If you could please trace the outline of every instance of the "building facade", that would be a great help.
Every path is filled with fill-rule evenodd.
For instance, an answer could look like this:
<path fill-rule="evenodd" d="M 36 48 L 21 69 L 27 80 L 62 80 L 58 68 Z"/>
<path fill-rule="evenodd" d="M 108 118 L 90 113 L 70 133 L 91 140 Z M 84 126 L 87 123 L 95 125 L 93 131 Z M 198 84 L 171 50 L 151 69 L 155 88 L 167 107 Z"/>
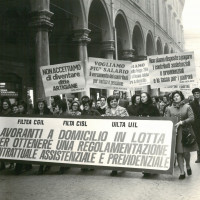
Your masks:
<path fill-rule="evenodd" d="M 80 0 L 4 0 L 0 0 L 0 46 L 1 50 L 0 55 L 0 84 L 1 96 L 17 97 L 26 99 L 28 91 L 33 90 L 35 99 L 40 98 L 44 98 L 44 90 L 39 71 L 40 66 L 71 62 L 80 60 L 85 63 L 89 57 L 137 61 L 146 59 L 146 56 L 172 53 L 177 52 L 182 52 L 184 48 L 184 44 L 183 27 L 181 21 L 182 12 L 184 7 L 185 0 Z M 86 93 L 96 99 L 96 94 L 101 95 L 108 95 L 111 91 L 90 88 Z M 80 96 L 82 94 L 72 94 Z"/>

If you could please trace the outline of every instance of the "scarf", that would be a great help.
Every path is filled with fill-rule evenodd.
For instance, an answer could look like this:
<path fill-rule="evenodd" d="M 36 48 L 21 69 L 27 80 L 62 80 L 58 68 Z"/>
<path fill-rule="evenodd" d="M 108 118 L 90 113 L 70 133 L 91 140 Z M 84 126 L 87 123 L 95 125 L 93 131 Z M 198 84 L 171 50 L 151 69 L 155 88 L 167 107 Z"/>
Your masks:
<path fill-rule="evenodd" d="M 176 103 L 177 102 L 173 102 L 173 106 L 178 109 L 185 104 L 184 99 L 183 101 Z"/>

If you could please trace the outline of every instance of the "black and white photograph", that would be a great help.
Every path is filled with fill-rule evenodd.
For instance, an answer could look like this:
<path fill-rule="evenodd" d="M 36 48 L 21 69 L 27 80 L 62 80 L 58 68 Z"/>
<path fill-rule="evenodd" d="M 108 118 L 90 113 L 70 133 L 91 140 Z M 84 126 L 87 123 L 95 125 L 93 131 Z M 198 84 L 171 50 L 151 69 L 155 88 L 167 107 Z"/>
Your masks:
<path fill-rule="evenodd" d="M 200 171 L 200 20 L 200 0 L 0 0 L 0 200 L 122 200 L 200 200 L 200 182 L 198 178 Z"/>

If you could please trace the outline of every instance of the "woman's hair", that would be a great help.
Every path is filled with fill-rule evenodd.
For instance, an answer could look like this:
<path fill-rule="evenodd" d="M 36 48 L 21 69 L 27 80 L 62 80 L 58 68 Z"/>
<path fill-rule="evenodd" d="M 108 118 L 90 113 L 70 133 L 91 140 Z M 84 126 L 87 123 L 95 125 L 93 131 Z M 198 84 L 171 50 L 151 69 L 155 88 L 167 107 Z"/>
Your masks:
<path fill-rule="evenodd" d="M 3 109 L 3 104 L 5 101 L 8 105 L 10 109 L 11 107 L 11 103 L 9 99 L 6 98 L 2 100 L 2 105 L 1 103 Z"/>
<path fill-rule="evenodd" d="M 92 106 L 93 100 L 91 99 L 86 100 L 88 99 L 86 99 L 82 101 L 83 106 L 85 106 L 85 104 L 89 104 L 90 109 Z"/>
<path fill-rule="evenodd" d="M 111 107 L 110 102 L 115 99 L 116 99 L 118 103 L 119 97 L 112 95 L 107 98 L 107 102 L 109 109 Z"/>
<path fill-rule="evenodd" d="M 173 92 L 172 91 L 171 99 L 172 97 L 172 101 L 174 101 L 174 96 L 175 94 L 179 94 L 181 98 L 181 100 L 182 102 L 185 98 L 182 92 L 177 90 Z"/>
<path fill-rule="evenodd" d="M 157 104 L 159 101 L 159 97 L 157 96 L 153 96 L 149 98 L 151 98 L 151 101 L 153 97 L 154 98 Z M 144 93 L 144 92 L 143 91 L 143 93 Z"/>
<path fill-rule="evenodd" d="M 42 113 L 47 114 L 51 113 L 50 112 L 50 110 L 48 109 L 46 101 L 42 99 L 39 99 L 36 104 L 35 113 L 35 114 L 39 114 L 40 112 L 39 107 L 38 106 L 41 101 L 44 105 L 44 112 Z"/>
<path fill-rule="evenodd" d="M 18 104 L 15 103 L 11 105 L 11 106 L 12 111 L 14 107 L 18 107 Z"/>
<path fill-rule="evenodd" d="M 80 110 L 80 103 L 76 101 L 73 101 L 71 104 L 71 110 L 73 108 L 73 104 L 75 104 L 75 102 L 78 106 L 78 110 Z"/>
<path fill-rule="evenodd" d="M 25 108 L 24 109 L 23 113 L 25 114 L 27 111 L 27 105 L 25 101 L 21 100 L 18 102 L 18 106 L 21 105 Z"/>
<path fill-rule="evenodd" d="M 142 92 L 140 96 L 141 98 L 142 94 L 146 94 L 147 98 L 147 102 L 145 103 L 150 104 L 152 104 L 152 100 L 150 95 L 146 92 Z M 142 102 L 141 101 L 141 103 L 142 103 Z"/>
<path fill-rule="evenodd" d="M 132 105 L 134 105 L 136 102 L 136 97 L 139 96 L 140 97 L 139 93 L 138 95 L 134 94 L 131 98 Z"/>

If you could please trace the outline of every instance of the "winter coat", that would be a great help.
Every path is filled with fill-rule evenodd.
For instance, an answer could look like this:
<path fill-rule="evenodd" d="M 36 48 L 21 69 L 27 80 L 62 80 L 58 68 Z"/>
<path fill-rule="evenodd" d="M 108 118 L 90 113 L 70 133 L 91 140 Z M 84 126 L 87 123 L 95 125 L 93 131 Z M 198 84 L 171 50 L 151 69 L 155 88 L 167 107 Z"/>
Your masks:
<path fill-rule="evenodd" d="M 144 116 L 142 117 L 153 116 L 151 117 L 156 116 L 160 116 L 159 110 L 152 104 L 148 104 L 140 103 L 138 108 L 137 115 L 138 116 Z"/>
<path fill-rule="evenodd" d="M 194 122 L 194 116 L 191 106 L 187 104 L 183 104 L 179 107 L 172 105 L 172 106 L 168 108 L 166 117 L 175 117 L 177 118 L 177 122 L 182 121 L 183 123 L 183 125 L 182 125 L 178 128 L 176 140 L 176 147 L 175 151 L 176 153 L 180 153 L 196 151 L 198 150 L 197 143 L 190 147 L 186 147 L 182 145 L 182 127 L 186 125 L 189 126 L 190 130 L 190 133 L 194 135 L 193 129 L 192 128 L 191 123 Z"/>
<path fill-rule="evenodd" d="M 129 115 L 132 116 L 137 116 L 139 105 L 134 105 L 136 104 L 132 105 L 129 105 L 127 109 Z"/>
<path fill-rule="evenodd" d="M 196 100 L 194 100 L 194 101 L 190 103 L 190 105 L 193 111 L 194 115 L 194 121 L 192 125 L 194 132 L 196 136 L 197 143 L 200 144 L 200 105 L 198 101 Z"/>

